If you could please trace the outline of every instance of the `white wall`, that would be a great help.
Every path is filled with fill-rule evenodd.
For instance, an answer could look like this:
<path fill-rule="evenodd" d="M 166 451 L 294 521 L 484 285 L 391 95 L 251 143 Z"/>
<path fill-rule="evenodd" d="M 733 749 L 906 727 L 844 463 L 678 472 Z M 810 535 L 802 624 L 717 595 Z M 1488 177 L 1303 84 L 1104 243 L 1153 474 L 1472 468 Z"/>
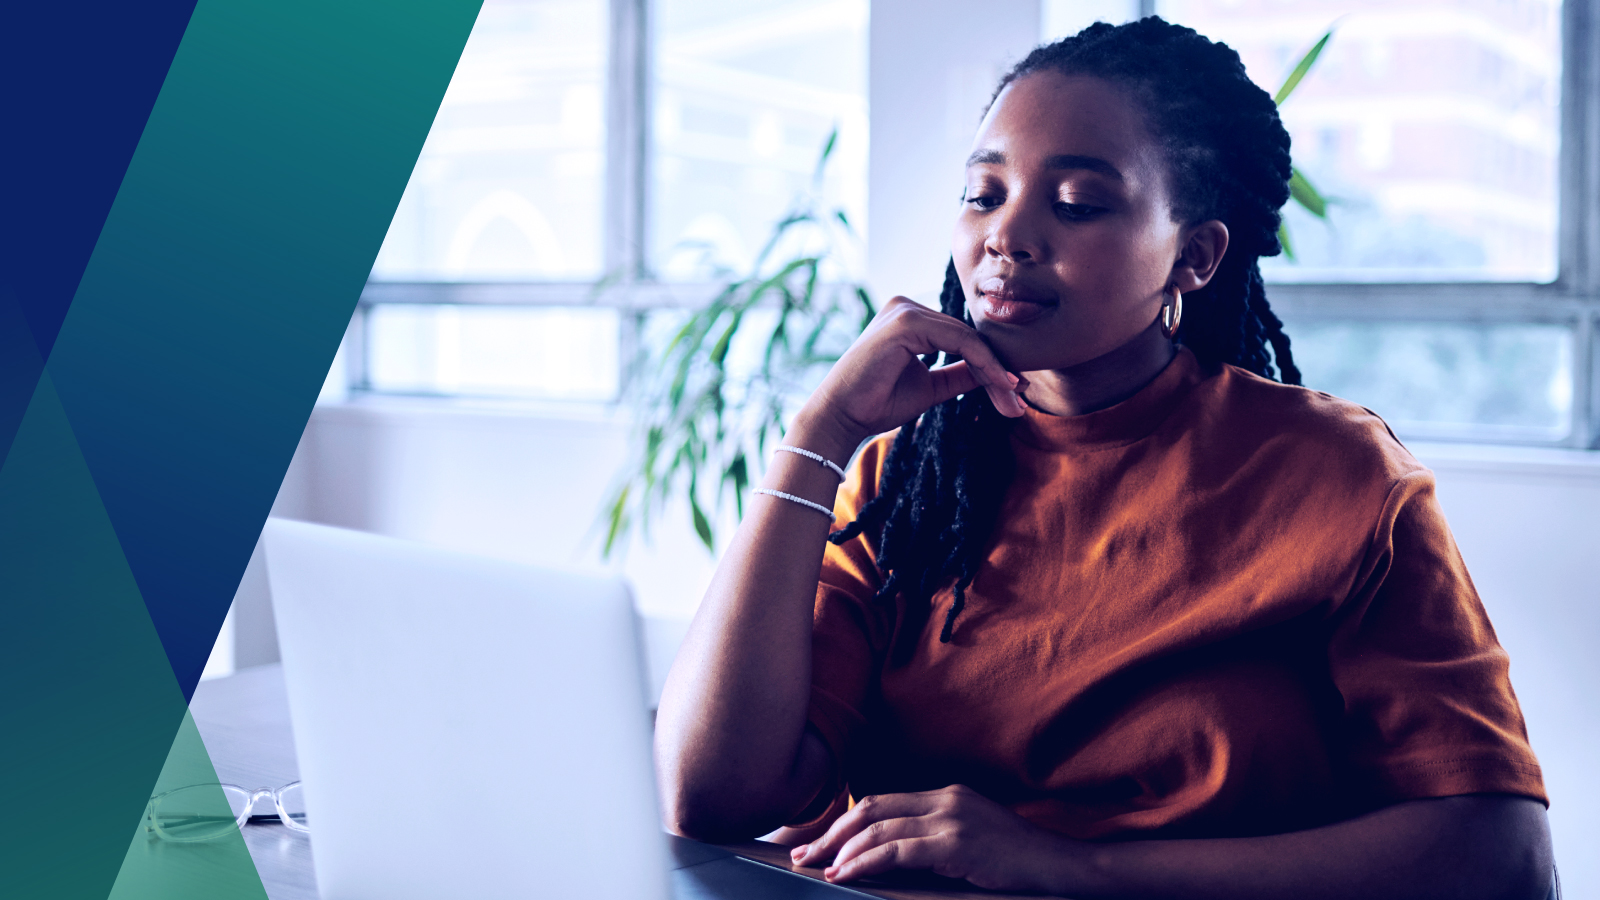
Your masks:
<path fill-rule="evenodd" d="M 1600 706 L 1595 697 L 1600 684 L 1600 585 L 1595 575 L 1600 549 L 1600 452 L 1511 450 L 1475 445 L 1413 445 L 1414 454 L 1437 473 L 1441 503 L 1500 639 L 1512 658 L 1511 674 L 1552 801 L 1550 817 L 1564 889 L 1571 898 L 1600 897 L 1600 773 L 1596 767 L 1600 742 Z"/>
<path fill-rule="evenodd" d="M 950 250 L 952 230 L 964 182 L 964 165 L 982 113 L 1000 77 L 1039 43 L 1072 34 L 1095 21 L 1123 22 L 1138 15 L 1139 0 L 946 0 L 937 4 L 919 0 L 873 0 L 871 6 L 869 82 L 870 137 L 868 217 L 868 282 L 876 298 L 905 295 L 931 305 L 936 304 Z"/>
<path fill-rule="evenodd" d="M 936 304 L 950 250 L 952 230 L 964 181 L 964 165 L 982 112 L 999 77 L 1041 40 L 1041 0 L 994 0 L 929 3 L 924 0 L 873 0 L 871 7 L 869 85 L 870 135 L 868 217 L 868 280 L 875 297 L 884 298 L 899 294 Z"/>

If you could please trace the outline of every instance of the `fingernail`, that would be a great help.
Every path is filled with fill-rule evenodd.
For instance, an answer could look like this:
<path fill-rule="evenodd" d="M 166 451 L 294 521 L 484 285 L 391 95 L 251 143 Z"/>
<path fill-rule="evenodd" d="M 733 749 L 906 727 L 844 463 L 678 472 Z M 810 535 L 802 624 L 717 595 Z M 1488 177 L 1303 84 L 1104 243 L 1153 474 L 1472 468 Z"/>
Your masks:
<path fill-rule="evenodd" d="M 803 858 L 809 850 L 809 844 L 802 844 L 792 849 L 791 853 L 791 857 L 796 860 Z"/>

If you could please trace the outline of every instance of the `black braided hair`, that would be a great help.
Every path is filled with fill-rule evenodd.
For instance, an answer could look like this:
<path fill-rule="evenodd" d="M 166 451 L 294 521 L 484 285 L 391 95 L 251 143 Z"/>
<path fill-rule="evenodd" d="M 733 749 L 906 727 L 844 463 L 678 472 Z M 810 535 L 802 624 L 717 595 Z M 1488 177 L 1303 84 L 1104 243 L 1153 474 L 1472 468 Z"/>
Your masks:
<path fill-rule="evenodd" d="M 1280 253 L 1280 209 L 1289 198 L 1290 142 L 1271 96 L 1250 81 L 1235 50 L 1154 16 L 1117 26 L 1098 22 L 1072 37 L 1036 48 L 1002 79 L 994 95 L 1019 78 L 1040 71 L 1101 77 L 1131 89 L 1146 113 L 1148 125 L 1161 142 L 1173 175 L 1175 221 L 1189 225 L 1216 219 L 1227 225 L 1230 244 L 1207 286 L 1186 295 L 1178 338 L 1206 365 L 1224 363 L 1291 384 L 1301 383 L 1283 326 L 1267 302 L 1257 259 Z M 886 458 L 877 493 L 852 523 L 829 536 L 837 545 L 868 531 L 879 535 L 876 563 L 884 577 L 874 601 L 888 604 L 903 595 L 907 614 L 893 658 L 907 661 L 930 614 L 933 595 L 949 585 L 953 596 L 939 639 L 948 642 L 982 560 L 1016 467 L 1009 440 L 1011 424 L 980 389 L 936 406 L 899 431 Z M 953 260 L 947 267 L 940 310 L 972 324 Z M 946 364 L 960 358 L 945 353 Z"/>

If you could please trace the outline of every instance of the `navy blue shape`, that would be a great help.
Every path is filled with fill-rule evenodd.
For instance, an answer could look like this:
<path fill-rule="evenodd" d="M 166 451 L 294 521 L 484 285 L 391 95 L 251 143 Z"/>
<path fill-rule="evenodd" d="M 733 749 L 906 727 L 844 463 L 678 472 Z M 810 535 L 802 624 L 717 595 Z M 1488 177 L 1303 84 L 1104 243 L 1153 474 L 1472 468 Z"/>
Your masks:
<path fill-rule="evenodd" d="M 72 2 L 23 2 L 0 5 L 0 132 L 0 251 L 0 458 L 11 443 L 22 408 L 32 394 L 42 362 L 47 359 L 194 8 L 196 0 L 76 0 Z M 31 354 L 21 342 L 25 339 L 34 345 Z"/>

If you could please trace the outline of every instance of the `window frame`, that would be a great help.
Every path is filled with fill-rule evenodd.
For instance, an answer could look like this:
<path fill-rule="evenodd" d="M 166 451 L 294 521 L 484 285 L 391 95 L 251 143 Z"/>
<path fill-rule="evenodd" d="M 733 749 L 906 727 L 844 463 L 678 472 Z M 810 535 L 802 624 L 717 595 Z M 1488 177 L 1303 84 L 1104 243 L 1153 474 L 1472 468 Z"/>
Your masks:
<path fill-rule="evenodd" d="M 1272 283 L 1268 293 L 1276 310 L 1292 327 L 1295 322 L 1414 322 L 1558 324 L 1573 329 L 1571 430 L 1562 440 L 1428 436 L 1429 440 L 1600 449 L 1600 219 L 1600 17 L 1589 2 L 1566 0 L 1562 4 L 1562 68 L 1559 171 L 1558 274 L 1554 282 Z M 566 306 L 596 305 L 621 310 L 621 361 L 634 358 L 642 316 L 655 309 L 700 307 L 716 293 L 716 284 L 657 283 L 647 265 L 652 54 L 650 0 L 609 0 L 604 221 L 604 262 L 613 289 L 598 293 L 588 282 L 423 282 L 367 281 L 345 342 L 346 380 L 354 392 L 371 391 L 366 372 L 367 311 L 377 304 L 426 304 Z M 1139 0 L 1139 15 L 1153 14 L 1157 0 Z"/>

